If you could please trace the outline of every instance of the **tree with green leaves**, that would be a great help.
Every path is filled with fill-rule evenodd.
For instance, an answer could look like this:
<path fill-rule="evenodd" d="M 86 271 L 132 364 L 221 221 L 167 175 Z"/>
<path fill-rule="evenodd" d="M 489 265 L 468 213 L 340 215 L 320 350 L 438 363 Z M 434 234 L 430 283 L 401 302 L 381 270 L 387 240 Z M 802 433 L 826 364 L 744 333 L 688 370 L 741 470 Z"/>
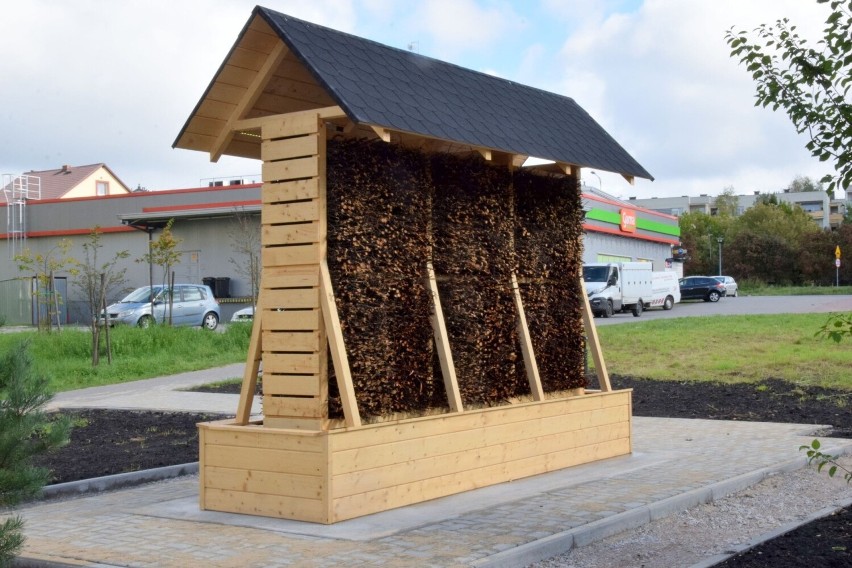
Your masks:
<path fill-rule="evenodd" d="M 32 461 L 35 456 L 67 444 L 71 426 L 68 418 L 50 418 L 43 408 L 52 397 L 48 378 L 34 370 L 27 342 L 20 342 L 0 359 L 0 507 L 11 507 L 37 495 L 50 478 L 50 470 L 33 466 Z M 23 519 L 18 516 L 13 516 L 0 523 L 0 566 L 8 566 L 24 544 Z"/>
<path fill-rule="evenodd" d="M 797 175 L 791 182 L 785 190 L 790 193 L 813 192 L 820 192 L 825 191 L 822 182 L 813 179 L 807 176 Z"/>
<path fill-rule="evenodd" d="M 35 273 L 37 285 L 36 293 L 38 310 L 38 330 L 50 333 L 53 328 L 54 317 L 60 330 L 59 321 L 60 305 L 65 301 L 55 287 L 55 275 L 61 271 L 76 276 L 78 269 L 79 261 L 68 254 L 73 243 L 67 239 L 62 239 L 46 253 L 34 253 L 28 248 L 14 258 L 20 271 L 30 271 Z"/>
<path fill-rule="evenodd" d="M 84 257 L 80 265 L 80 278 L 76 283 L 86 299 L 90 320 L 90 328 L 92 336 L 92 366 L 97 367 L 100 361 L 101 341 L 101 327 L 107 331 L 106 351 L 108 362 L 112 361 L 111 347 L 109 341 L 107 320 L 101 318 L 101 312 L 105 309 L 107 296 L 110 291 L 122 285 L 125 281 L 126 268 L 118 268 L 119 262 L 129 257 L 130 253 L 126 250 L 117 251 L 109 260 L 104 262 L 99 257 L 102 247 L 100 227 L 96 226 L 92 230 L 87 241 L 83 243 Z"/>
<path fill-rule="evenodd" d="M 756 84 L 756 106 L 770 107 L 774 110 L 782 109 L 788 116 L 799 133 L 806 133 L 809 138 L 806 148 L 822 162 L 833 162 L 835 173 L 824 176 L 821 181 L 828 184 L 827 191 L 833 195 L 835 189 L 846 189 L 852 185 L 852 100 L 849 95 L 852 84 L 852 0 L 815 0 L 820 4 L 828 4 L 831 11 L 826 21 L 822 39 L 813 46 L 799 35 L 795 26 L 786 18 L 776 21 L 774 25 L 763 24 L 754 30 L 755 38 L 748 32 L 729 29 L 725 37 L 731 49 L 731 55 L 745 65 Z"/>
<path fill-rule="evenodd" d="M 167 222 L 158 238 L 153 241 L 149 241 L 149 251 L 136 261 L 143 262 L 161 267 L 162 271 L 162 285 L 164 288 L 168 285 L 170 273 L 173 266 L 180 263 L 181 257 L 181 253 L 177 250 L 177 246 L 182 242 L 182 239 L 176 238 L 171 230 L 174 223 L 174 217 Z M 153 282 L 151 282 L 151 309 L 152 319 L 154 312 L 153 305 L 154 301 L 153 286 Z M 171 317 L 171 298 L 169 294 L 168 315 L 165 320 L 170 321 Z"/>
<path fill-rule="evenodd" d="M 716 198 L 714 201 L 717 215 L 722 216 L 732 217 L 736 216 L 739 204 L 739 198 L 736 194 L 733 186 L 726 186 L 723 190 Z"/>

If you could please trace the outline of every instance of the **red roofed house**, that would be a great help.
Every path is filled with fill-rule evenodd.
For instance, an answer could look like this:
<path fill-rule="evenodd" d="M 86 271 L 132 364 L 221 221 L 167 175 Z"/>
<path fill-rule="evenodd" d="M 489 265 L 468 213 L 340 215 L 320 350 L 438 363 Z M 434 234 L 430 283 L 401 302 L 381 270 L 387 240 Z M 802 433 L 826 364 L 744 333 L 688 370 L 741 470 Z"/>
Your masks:
<path fill-rule="evenodd" d="M 92 165 L 76 166 L 63 165 L 61 168 L 49 170 L 24 172 L 24 176 L 39 178 L 40 191 L 36 190 L 37 194 L 28 197 L 44 200 L 114 195 L 130 193 L 130 189 L 103 163 L 90 164 Z M 6 192 L 1 192 L 0 199 L 4 203 L 7 199 Z M 35 189 L 30 178 L 30 190 Z"/>

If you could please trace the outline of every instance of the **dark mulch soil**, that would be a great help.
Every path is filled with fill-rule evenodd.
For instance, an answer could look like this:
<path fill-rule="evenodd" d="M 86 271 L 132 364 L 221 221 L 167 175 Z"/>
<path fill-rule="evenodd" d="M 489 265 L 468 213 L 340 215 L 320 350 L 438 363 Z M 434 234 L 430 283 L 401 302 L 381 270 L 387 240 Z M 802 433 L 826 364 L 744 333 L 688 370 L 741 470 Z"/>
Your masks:
<path fill-rule="evenodd" d="M 646 416 L 818 424 L 833 426 L 819 436 L 852 437 L 852 393 L 813 387 L 804 387 L 772 378 L 757 385 L 738 384 L 728 385 L 686 381 L 654 381 L 614 375 L 610 378 L 614 389 L 633 388 L 633 415 Z M 69 446 L 42 458 L 38 463 L 53 470 L 53 484 L 119 473 L 198 461 L 197 423 L 225 418 L 221 415 L 105 410 L 67 411 L 75 416 L 75 425 Z M 847 510 L 811 523 L 722 564 L 726 568 L 817 566 L 852 566 L 852 510 Z M 232 385 L 200 388 L 204 391 L 238 393 L 240 385 Z"/>

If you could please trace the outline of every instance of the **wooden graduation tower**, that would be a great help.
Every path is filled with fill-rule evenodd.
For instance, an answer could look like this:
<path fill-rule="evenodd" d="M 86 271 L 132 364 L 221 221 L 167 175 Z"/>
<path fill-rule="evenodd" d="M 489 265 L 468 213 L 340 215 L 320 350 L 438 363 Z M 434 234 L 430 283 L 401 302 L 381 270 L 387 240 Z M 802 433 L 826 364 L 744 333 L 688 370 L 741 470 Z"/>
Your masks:
<path fill-rule="evenodd" d="M 496 405 L 465 405 L 453 361 L 453 349 L 438 294 L 441 283 L 427 257 L 418 269 L 430 301 L 435 370 L 446 393 L 444 411 L 415 417 L 394 415 L 361 417 L 349 360 L 360 355 L 348 351 L 328 264 L 327 137 L 381 141 L 430 154 L 478 155 L 503 171 L 516 170 L 530 154 L 552 160 L 547 175 L 569 176 L 576 186 L 581 166 L 617 172 L 627 177 L 651 177 L 572 100 L 480 74 L 301 21 L 258 6 L 176 140 L 175 146 L 208 152 L 214 161 L 224 154 L 262 159 L 262 268 L 261 287 L 236 419 L 200 424 L 200 507 L 204 509 L 330 523 L 631 452 L 631 392 L 611 390 L 584 294 L 582 316 L 600 380 L 600 390 L 546 391 L 539 373 L 521 293 L 515 274 L 505 283 L 515 315 L 517 338 L 529 395 Z M 263 419 L 250 418 L 251 402 L 262 362 Z M 342 419 L 329 418 L 329 370 L 334 378 Z"/>

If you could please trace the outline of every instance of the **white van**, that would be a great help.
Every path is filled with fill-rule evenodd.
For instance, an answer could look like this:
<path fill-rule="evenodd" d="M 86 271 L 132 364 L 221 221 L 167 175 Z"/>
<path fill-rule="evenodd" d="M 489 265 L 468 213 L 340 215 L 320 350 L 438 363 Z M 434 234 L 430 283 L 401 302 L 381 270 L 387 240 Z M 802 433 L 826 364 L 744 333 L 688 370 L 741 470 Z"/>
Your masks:
<path fill-rule="evenodd" d="M 652 264 L 647 262 L 615 262 L 611 263 L 591 263 L 583 265 L 583 282 L 585 291 L 589 298 L 590 307 L 595 316 L 610 318 L 614 313 L 630 311 L 635 317 L 639 317 L 652 295 Z"/>
<path fill-rule="evenodd" d="M 652 272 L 652 294 L 650 302 L 646 303 L 646 308 L 657 307 L 661 307 L 665 310 L 671 310 L 675 303 L 679 303 L 681 299 L 680 289 L 678 275 L 674 272 Z"/>

